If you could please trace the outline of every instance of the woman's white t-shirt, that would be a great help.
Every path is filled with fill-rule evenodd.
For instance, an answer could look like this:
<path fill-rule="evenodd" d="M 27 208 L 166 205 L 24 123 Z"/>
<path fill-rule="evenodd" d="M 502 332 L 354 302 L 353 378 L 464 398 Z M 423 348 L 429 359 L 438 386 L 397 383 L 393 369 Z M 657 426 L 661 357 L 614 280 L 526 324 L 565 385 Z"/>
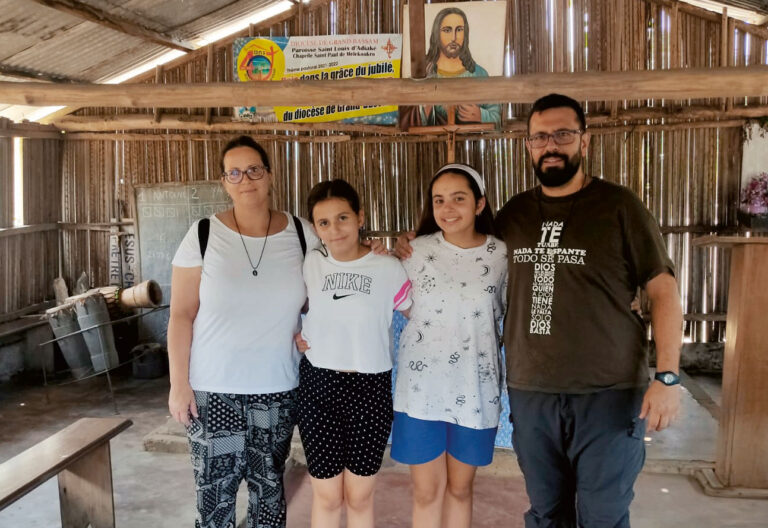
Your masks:
<path fill-rule="evenodd" d="M 306 283 L 309 301 L 309 309 L 303 324 L 302 335 L 311 347 L 305 354 L 314 367 L 368 373 L 379 373 L 392 369 L 391 324 L 394 310 L 406 310 L 411 306 L 410 294 L 411 284 L 401 264 L 396 258 L 371 252 L 356 260 L 345 262 L 334 260 L 325 249 L 317 249 L 308 253 L 304 265 L 304 279 Z"/>
<path fill-rule="evenodd" d="M 306 300 L 306 289 L 302 277 L 303 255 L 293 219 L 288 213 L 281 213 L 287 215 L 288 225 L 284 230 L 268 237 L 262 260 L 254 277 L 243 244 L 243 240 L 255 265 L 262 250 L 265 238 L 242 236 L 224 225 L 215 215 L 210 217 L 210 233 L 204 261 L 201 256 L 198 235 L 198 221 L 192 225 L 175 254 L 172 265 L 178 267 L 203 267 L 199 292 L 200 304 L 193 326 L 189 377 L 192 388 L 199 391 L 240 394 L 263 394 L 292 390 L 298 386 L 298 362 L 300 357 L 292 338 L 300 327 L 300 312 Z M 320 242 L 310 224 L 301 218 L 308 252 Z"/>
<path fill-rule="evenodd" d="M 463 249 L 447 242 L 441 232 L 415 238 L 411 243 L 414 253 L 402 262 L 412 283 L 413 304 L 409 321 L 401 335 L 398 356 L 394 409 L 417 419 L 449 422 L 475 429 L 495 428 L 499 422 L 501 392 L 504 382 L 504 369 L 501 353 L 500 324 L 503 318 L 508 264 L 505 243 L 489 235 L 485 243 L 475 248 Z"/>

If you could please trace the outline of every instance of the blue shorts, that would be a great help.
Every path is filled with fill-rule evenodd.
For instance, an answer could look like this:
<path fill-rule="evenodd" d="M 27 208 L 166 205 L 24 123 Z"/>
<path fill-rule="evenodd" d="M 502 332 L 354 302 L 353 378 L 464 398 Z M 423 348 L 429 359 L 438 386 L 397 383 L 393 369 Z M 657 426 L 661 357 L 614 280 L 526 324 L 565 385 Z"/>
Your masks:
<path fill-rule="evenodd" d="M 474 429 L 440 421 L 432 421 L 413 418 L 402 412 L 395 412 L 392 433 L 391 457 L 399 462 L 410 465 L 422 464 L 433 460 L 446 452 L 461 462 L 474 466 L 488 466 L 492 461 L 497 428 Z"/>

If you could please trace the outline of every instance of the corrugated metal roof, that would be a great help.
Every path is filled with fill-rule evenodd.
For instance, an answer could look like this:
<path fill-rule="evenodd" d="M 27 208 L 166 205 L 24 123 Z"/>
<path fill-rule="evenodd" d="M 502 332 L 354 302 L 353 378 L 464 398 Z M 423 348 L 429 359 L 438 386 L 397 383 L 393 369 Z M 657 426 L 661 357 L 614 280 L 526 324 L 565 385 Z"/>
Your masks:
<path fill-rule="evenodd" d="M 731 6 L 754 11 L 768 16 L 768 0 L 720 0 L 720 4 L 721 3 Z"/>
<path fill-rule="evenodd" d="M 29 70 L 60 74 L 69 77 L 94 81 L 99 77 L 87 74 L 91 68 L 106 61 L 113 61 L 115 65 L 112 71 L 120 71 L 128 65 L 137 61 L 132 56 L 133 49 L 146 44 L 141 39 L 113 31 L 105 27 L 88 22 L 84 22 L 74 26 L 52 39 L 40 41 L 8 58 L 4 59 L 3 63 L 9 66 L 22 67 Z M 157 54 L 167 50 L 155 44 L 149 45 Z"/>
<path fill-rule="evenodd" d="M 16 0 L 0 0 L 0 62 L 6 63 L 8 59 L 40 42 L 55 40 L 72 28 L 83 23 L 82 19 L 33 3 Z"/>
<path fill-rule="evenodd" d="M 169 48 L 143 40 L 57 10 L 22 0 L 0 0 L 0 64 L 30 71 L 37 71 L 96 82 L 111 77 L 145 63 L 167 52 Z M 196 42 L 204 34 L 226 26 L 258 10 L 280 2 L 282 0 L 170 0 L 159 2 L 155 0 L 134 0 L 117 4 L 111 1 L 87 0 L 87 4 L 108 13 L 188 42 Z"/>
<path fill-rule="evenodd" d="M 175 33 L 175 29 L 184 25 L 199 17 L 215 11 L 237 2 L 237 0 L 166 0 L 162 1 L 154 0 L 132 0 L 120 2 L 97 0 L 79 0 L 83 3 L 120 18 L 137 22 L 156 31 L 168 33 Z M 184 38 L 184 34 L 178 33 L 179 37 Z"/>
<path fill-rule="evenodd" d="M 242 0 L 231 4 L 213 13 L 204 16 L 189 23 L 182 30 L 198 38 L 204 34 L 210 33 L 227 26 L 259 10 L 281 3 L 282 0 Z"/>
<path fill-rule="evenodd" d="M 727 7 L 729 16 L 742 20 L 748 23 L 761 25 L 768 21 L 768 0 L 682 0 L 683 2 L 707 9 L 721 14 L 723 7 Z"/>
<path fill-rule="evenodd" d="M 276 2 L 276 0 L 170 0 L 163 1 L 151 0 L 131 0 L 117 4 L 100 0 L 81 0 L 82 2 L 119 17 L 140 22 L 146 26 L 156 30 L 175 35 L 182 39 L 191 40 L 197 39 L 201 35 Z"/>

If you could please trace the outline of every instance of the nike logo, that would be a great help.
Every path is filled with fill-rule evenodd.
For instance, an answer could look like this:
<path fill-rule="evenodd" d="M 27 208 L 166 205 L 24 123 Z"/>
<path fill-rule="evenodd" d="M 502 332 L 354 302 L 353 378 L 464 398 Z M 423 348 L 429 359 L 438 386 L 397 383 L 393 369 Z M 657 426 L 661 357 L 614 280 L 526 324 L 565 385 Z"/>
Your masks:
<path fill-rule="evenodd" d="M 350 296 L 355 294 L 348 294 L 339 296 L 338 294 L 334 293 L 333 298 L 333 300 L 337 300 Z"/>

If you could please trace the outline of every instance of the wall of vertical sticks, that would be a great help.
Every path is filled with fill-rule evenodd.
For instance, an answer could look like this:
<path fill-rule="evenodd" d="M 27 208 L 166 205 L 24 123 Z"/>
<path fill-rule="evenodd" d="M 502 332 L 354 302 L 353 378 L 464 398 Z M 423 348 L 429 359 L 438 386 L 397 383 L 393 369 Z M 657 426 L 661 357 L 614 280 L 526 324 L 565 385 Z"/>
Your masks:
<path fill-rule="evenodd" d="M 61 142 L 53 139 L 23 139 L 21 152 L 23 211 L 22 221 L 28 228 L 0 230 L 0 315 L 14 312 L 52 298 L 52 281 L 58 274 L 59 262 L 58 227 L 57 223 L 61 216 L 61 173 L 60 162 Z M 0 138 L 0 228 L 12 228 L 14 221 L 14 160 L 13 138 Z"/>
<path fill-rule="evenodd" d="M 768 115 L 764 100 L 743 98 L 736 100 L 629 100 L 618 103 L 585 101 L 593 137 L 587 164 L 589 174 L 626 185 L 638 193 L 660 222 L 671 254 L 676 263 L 686 314 L 692 314 L 686 330 L 694 341 L 718 341 L 724 336 L 724 323 L 710 316 L 726 312 L 728 257 L 721 249 L 692 248 L 690 242 L 697 234 L 735 230 L 740 167 L 742 132 L 745 116 Z M 505 74 L 598 70 L 644 70 L 768 63 L 768 30 L 672 0 L 509 0 Z M 87 108 L 73 114 L 92 124 L 75 130 L 61 141 L 61 221 L 91 228 L 61 230 L 63 275 L 70 286 L 82 271 L 88 271 L 94 286 L 107 283 L 108 229 L 97 226 L 132 214 L 128 205 L 132 184 L 219 179 L 219 152 L 225 141 L 239 133 L 236 125 L 212 126 L 230 120 L 232 109 L 135 109 Z M 313 183 L 333 177 L 344 177 L 360 190 L 368 213 L 368 230 L 388 232 L 412 228 L 418 216 L 427 179 L 446 158 L 446 137 L 402 135 L 373 129 L 326 127 L 275 130 L 264 127 L 247 131 L 267 146 L 277 178 L 276 206 L 306 215 L 304 200 Z M 513 194 L 536 185 L 522 138 L 528 105 L 506 104 L 502 130 L 491 134 L 456 136 L 456 160 L 476 165 L 487 181 L 490 202 L 498 208 Z M 400 32 L 402 0 L 333 0 L 311 4 L 291 19 L 272 26 L 253 27 L 242 35 L 307 35 Z M 168 83 L 228 81 L 232 80 L 232 38 L 195 52 L 135 81 Z M 156 123 L 150 127 L 104 127 L 98 123 L 143 116 Z M 42 287 L 31 302 L 53 295 L 49 287 Z M 21 300 L 1 309 L 19 309 Z M 201 126 L 180 125 L 193 120 Z"/>

